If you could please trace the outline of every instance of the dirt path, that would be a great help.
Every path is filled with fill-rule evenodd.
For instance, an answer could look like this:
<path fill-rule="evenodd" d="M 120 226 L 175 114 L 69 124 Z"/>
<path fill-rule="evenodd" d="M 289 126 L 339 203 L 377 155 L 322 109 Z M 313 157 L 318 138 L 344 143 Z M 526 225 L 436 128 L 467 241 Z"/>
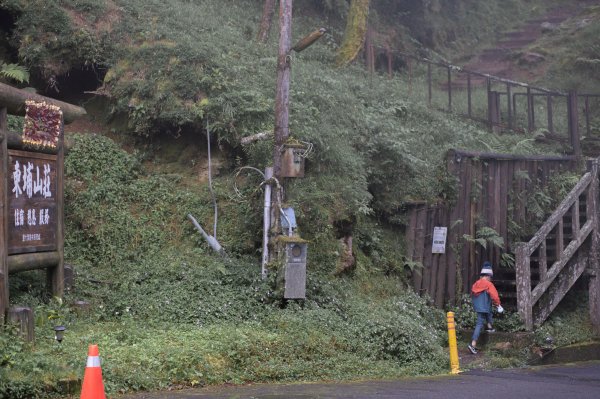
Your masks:
<path fill-rule="evenodd" d="M 527 48 L 545 34 L 558 29 L 561 23 L 579 14 L 584 8 L 593 3 L 589 1 L 574 1 L 566 5 L 549 10 L 540 17 L 528 20 L 518 29 L 506 32 L 489 48 L 484 49 L 481 53 L 474 57 L 463 66 L 467 70 L 485 73 L 499 77 L 524 82 L 532 82 L 545 73 L 546 57 L 543 55 L 527 51 Z M 472 85 L 485 84 L 484 78 L 472 80 Z M 456 81 L 455 85 L 460 85 L 461 81 Z"/>

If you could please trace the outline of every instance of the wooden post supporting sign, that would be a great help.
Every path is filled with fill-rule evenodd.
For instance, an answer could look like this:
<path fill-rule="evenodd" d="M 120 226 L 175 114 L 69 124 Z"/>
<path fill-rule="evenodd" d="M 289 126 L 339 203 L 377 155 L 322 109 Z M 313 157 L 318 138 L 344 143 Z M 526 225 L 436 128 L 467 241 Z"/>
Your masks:
<path fill-rule="evenodd" d="M 9 274 L 27 270 L 46 269 L 48 284 L 53 296 L 62 297 L 64 290 L 64 171 L 64 119 L 72 120 L 85 114 L 85 109 L 16 89 L 0 85 L 0 201 L 3 205 L 0 211 L 0 323 L 4 322 L 9 303 Z M 7 112 L 17 115 L 26 114 L 23 135 L 7 130 Z"/>

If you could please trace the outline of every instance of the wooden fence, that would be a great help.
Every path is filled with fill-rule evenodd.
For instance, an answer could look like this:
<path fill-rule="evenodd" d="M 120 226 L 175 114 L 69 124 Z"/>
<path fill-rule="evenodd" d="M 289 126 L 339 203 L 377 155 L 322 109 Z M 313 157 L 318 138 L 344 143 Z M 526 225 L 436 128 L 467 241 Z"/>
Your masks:
<path fill-rule="evenodd" d="M 513 301 L 516 307 L 516 293 L 513 269 L 500 270 L 501 254 L 514 252 L 511 226 L 524 226 L 529 219 L 527 204 L 528 192 L 545 186 L 553 175 L 569 170 L 574 170 L 578 165 L 575 157 L 541 156 L 524 156 L 471 152 L 452 150 L 447 155 L 448 170 L 457 179 L 457 190 L 454 205 L 442 204 L 411 204 L 409 211 L 409 225 L 406 233 L 408 257 L 422 264 L 422 269 L 413 272 L 412 281 L 415 291 L 423 295 L 428 295 L 438 307 L 455 303 L 458 296 L 467 291 L 478 276 L 480 267 L 485 260 L 491 261 L 498 276 L 497 284 L 507 284 L 506 291 L 513 291 L 507 302 Z M 485 226 L 494 229 L 505 244 L 503 249 L 488 245 L 485 249 L 474 241 L 480 228 Z M 432 253 L 434 227 L 448 227 L 446 253 Z M 503 278 L 502 271 L 508 276 Z"/>
<path fill-rule="evenodd" d="M 423 81 L 414 92 L 421 91 L 426 94 L 428 105 L 435 108 L 460 115 L 485 124 L 493 131 L 533 132 L 539 129 L 545 134 L 539 140 L 560 143 L 575 156 L 582 156 L 581 131 L 586 133 L 585 140 L 599 141 L 598 130 L 592 119 L 598 116 L 600 102 L 600 93 L 591 93 L 565 92 L 558 90 L 552 90 L 476 71 L 472 71 L 459 66 L 433 60 L 389 48 L 377 47 L 367 43 L 367 66 L 370 72 L 375 73 L 374 53 L 383 54 L 386 59 L 387 72 L 391 78 L 395 69 L 404 67 L 408 70 L 410 85 L 422 75 Z M 483 102 L 473 98 L 481 88 L 485 87 L 487 106 L 477 110 L 476 104 Z M 425 70 L 416 71 L 413 65 Z M 403 66 L 393 65 L 402 62 Z M 417 75 L 413 80 L 413 74 Z"/>
<path fill-rule="evenodd" d="M 598 207 L 598 160 L 594 160 L 591 171 L 585 174 L 569 194 L 540 228 L 529 242 L 516 245 L 516 275 L 518 310 L 526 328 L 530 330 L 542 324 L 585 271 L 589 272 L 589 293 L 590 319 L 595 328 L 600 327 L 600 279 L 598 281 L 600 237 L 598 233 L 599 222 Z"/>

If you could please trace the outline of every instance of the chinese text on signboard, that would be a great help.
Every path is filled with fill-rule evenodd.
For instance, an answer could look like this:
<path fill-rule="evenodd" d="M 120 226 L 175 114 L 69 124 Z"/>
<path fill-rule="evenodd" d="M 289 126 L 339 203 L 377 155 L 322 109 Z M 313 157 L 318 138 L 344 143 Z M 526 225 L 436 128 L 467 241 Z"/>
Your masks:
<path fill-rule="evenodd" d="M 9 206 L 8 232 L 9 244 L 8 253 L 12 254 L 56 250 L 56 156 L 22 151 L 9 150 L 9 182 L 8 186 Z"/>

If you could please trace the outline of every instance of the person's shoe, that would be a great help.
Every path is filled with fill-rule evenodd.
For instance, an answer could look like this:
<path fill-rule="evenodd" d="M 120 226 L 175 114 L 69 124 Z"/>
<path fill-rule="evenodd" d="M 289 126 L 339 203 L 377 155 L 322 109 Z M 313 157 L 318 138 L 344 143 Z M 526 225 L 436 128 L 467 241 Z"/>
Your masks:
<path fill-rule="evenodd" d="M 492 327 L 493 328 L 487 328 L 484 330 L 488 333 L 493 333 L 497 331 Z"/>
<path fill-rule="evenodd" d="M 468 347 L 469 351 L 473 354 L 477 354 L 478 353 L 478 349 L 475 347 L 469 344 Z"/>

